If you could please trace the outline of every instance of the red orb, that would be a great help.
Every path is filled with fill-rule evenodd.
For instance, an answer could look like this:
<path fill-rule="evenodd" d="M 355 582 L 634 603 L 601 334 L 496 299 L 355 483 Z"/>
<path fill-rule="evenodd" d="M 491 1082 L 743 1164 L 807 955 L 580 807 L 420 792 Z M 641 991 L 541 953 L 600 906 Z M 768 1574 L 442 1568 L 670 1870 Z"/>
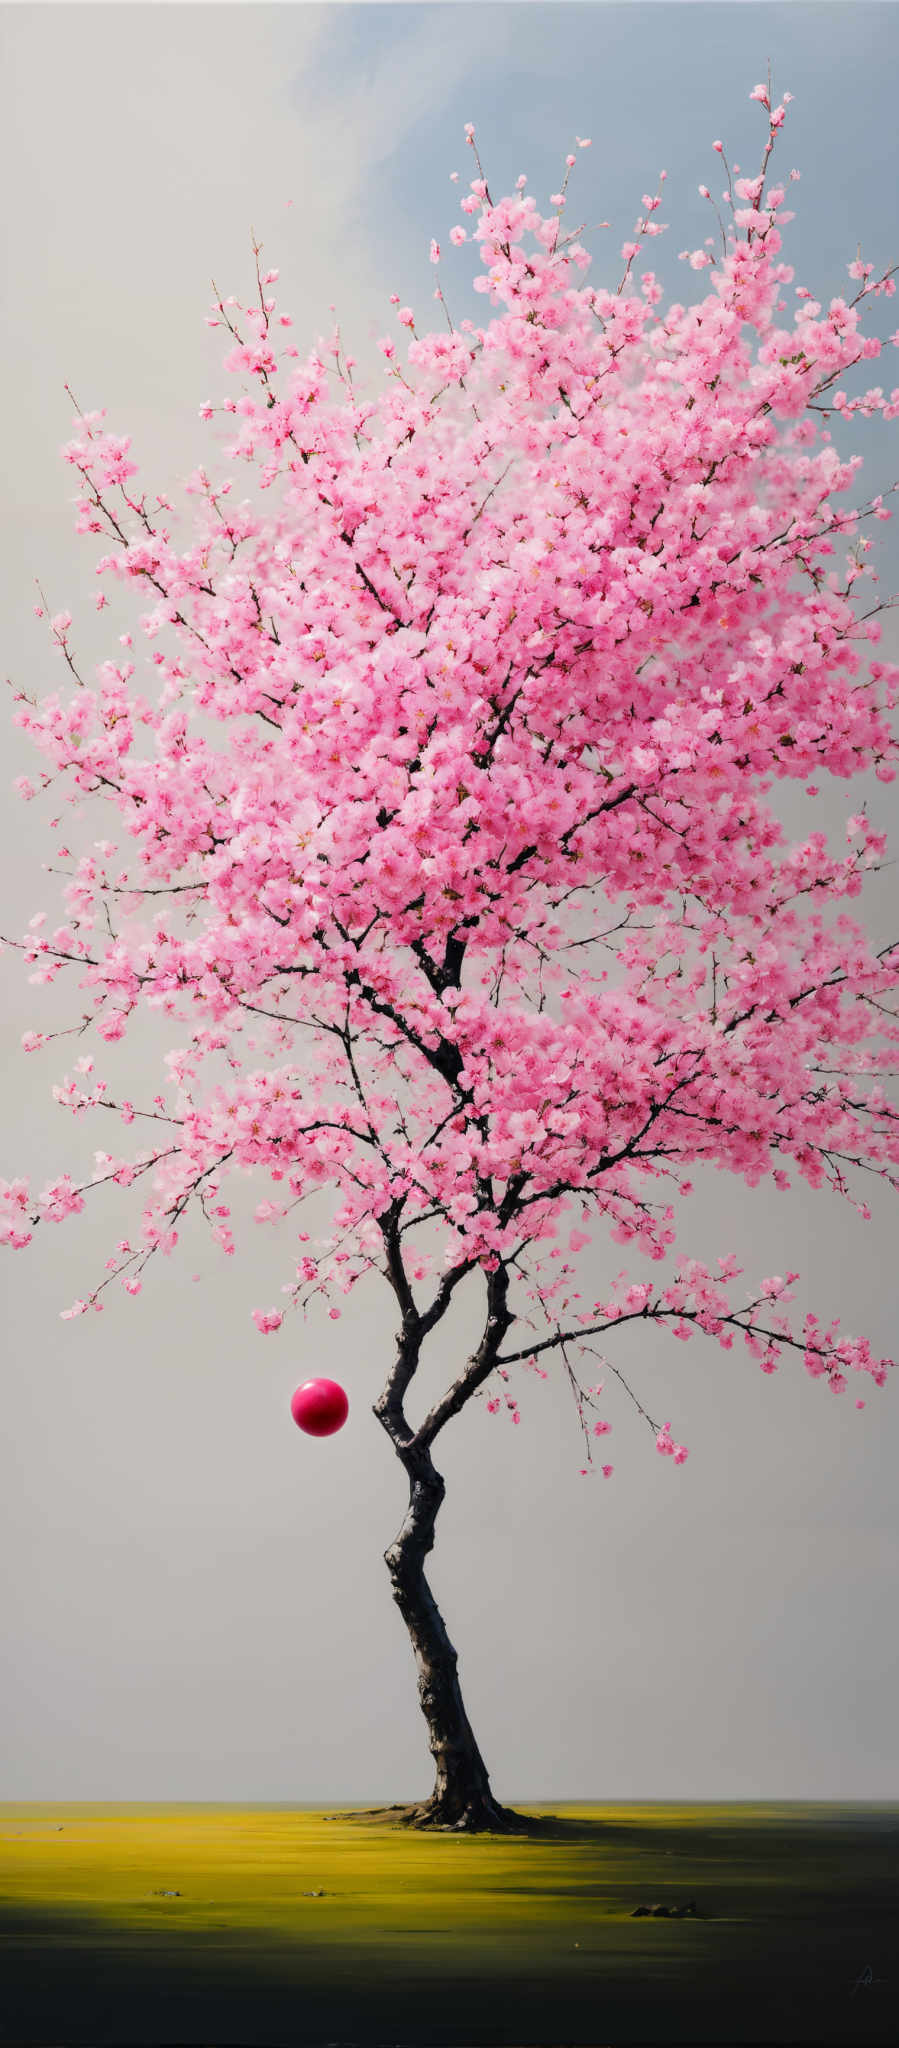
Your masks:
<path fill-rule="evenodd" d="M 348 1416 L 348 1398 L 342 1386 L 330 1379 L 316 1378 L 301 1384 L 292 1395 L 290 1406 L 294 1421 L 305 1433 L 318 1437 L 333 1434 L 343 1426 Z"/>

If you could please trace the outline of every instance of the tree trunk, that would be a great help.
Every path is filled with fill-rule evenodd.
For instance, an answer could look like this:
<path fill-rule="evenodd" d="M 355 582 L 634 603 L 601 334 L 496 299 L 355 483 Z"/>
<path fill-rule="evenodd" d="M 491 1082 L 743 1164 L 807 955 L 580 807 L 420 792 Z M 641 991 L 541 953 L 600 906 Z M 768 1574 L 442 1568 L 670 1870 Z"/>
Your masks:
<path fill-rule="evenodd" d="M 480 1344 L 457 1380 L 414 1433 L 404 1416 L 403 1399 L 419 1364 L 422 1341 L 444 1316 L 456 1287 L 475 1264 L 467 1258 L 445 1274 L 430 1306 L 423 1314 L 417 1309 L 403 1264 L 399 1225 L 401 1202 L 381 1219 L 387 1257 L 387 1272 L 402 1312 L 396 1359 L 386 1386 L 372 1410 L 393 1443 L 410 1481 L 409 1507 L 398 1536 L 385 1554 L 395 1601 L 406 1623 L 418 1671 L 418 1692 L 437 1773 L 431 1799 L 415 1805 L 374 1810 L 407 1826 L 475 1832 L 537 1832 L 540 1825 L 502 1806 L 492 1795 L 487 1771 L 464 1706 L 458 1678 L 457 1655 L 424 1573 L 424 1562 L 433 1545 L 436 1518 L 445 1495 L 445 1482 L 433 1463 L 430 1446 L 441 1427 L 461 1409 L 494 1368 L 502 1339 L 512 1319 L 507 1307 L 508 1273 L 498 1261 L 486 1271 L 488 1315 Z"/>
<path fill-rule="evenodd" d="M 428 1802 L 395 1810 L 402 1824 L 465 1831 L 519 1832 L 530 1827 L 527 1818 L 501 1806 L 491 1792 L 488 1775 L 464 1706 L 457 1671 L 458 1658 L 424 1573 L 424 1560 L 433 1545 L 435 1520 L 445 1493 L 445 1482 L 434 1466 L 428 1448 L 396 1446 L 410 1479 L 410 1505 L 400 1533 L 385 1555 L 395 1599 L 409 1632 L 418 1671 L 418 1691 L 436 1769 L 434 1790 Z"/>

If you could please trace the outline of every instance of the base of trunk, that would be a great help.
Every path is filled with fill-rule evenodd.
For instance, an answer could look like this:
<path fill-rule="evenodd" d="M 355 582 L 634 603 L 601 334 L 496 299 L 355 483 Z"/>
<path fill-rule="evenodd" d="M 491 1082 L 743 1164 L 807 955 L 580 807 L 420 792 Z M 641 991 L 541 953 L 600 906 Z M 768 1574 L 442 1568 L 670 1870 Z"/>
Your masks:
<path fill-rule="evenodd" d="M 473 1797 L 463 1804 L 433 1795 L 427 1801 L 406 1805 L 398 1805 L 366 1810 L 364 1818 L 382 1819 L 393 1825 L 421 1831 L 448 1831 L 474 1833 L 528 1834 L 540 1831 L 540 1818 L 520 1814 L 503 1806 L 491 1797 Z M 345 1817 L 356 1819 L 364 1815 L 354 1814 Z"/>

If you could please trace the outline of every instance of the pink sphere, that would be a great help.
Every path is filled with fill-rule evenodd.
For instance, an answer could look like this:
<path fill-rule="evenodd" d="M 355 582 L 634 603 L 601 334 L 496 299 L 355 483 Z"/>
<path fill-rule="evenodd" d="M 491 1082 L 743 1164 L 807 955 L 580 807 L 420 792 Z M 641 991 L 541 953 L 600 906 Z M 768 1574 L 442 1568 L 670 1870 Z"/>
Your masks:
<path fill-rule="evenodd" d="M 290 1406 L 294 1421 L 305 1433 L 318 1437 L 330 1435 L 342 1427 L 348 1416 L 348 1398 L 342 1386 L 330 1379 L 316 1378 L 301 1384 L 292 1395 Z"/>

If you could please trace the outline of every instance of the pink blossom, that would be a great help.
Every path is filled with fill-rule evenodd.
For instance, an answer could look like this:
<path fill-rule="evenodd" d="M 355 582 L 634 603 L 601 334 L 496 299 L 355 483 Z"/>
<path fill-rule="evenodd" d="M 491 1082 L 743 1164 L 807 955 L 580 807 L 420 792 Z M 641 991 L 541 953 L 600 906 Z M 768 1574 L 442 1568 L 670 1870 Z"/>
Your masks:
<path fill-rule="evenodd" d="M 253 1320 L 261 1334 L 269 1334 L 280 1328 L 284 1317 L 281 1312 L 273 1310 L 265 1311 L 256 1309 L 252 1311 Z"/>
<path fill-rule="evenodd" d="M 876 948 L 851 910 L 886 844 L 855 799 L 842 849 L 781 826 L 778 785 L 894 779 L 899 666 L 871 658 L 879 642 L 849 438 L 863 420 L 899 418 L 899 391 L 859 368 L 882 352 L 868 315 L 893 282 L 857 256 L 847 298 L 814 297 L 783 259 L 787 187 L 735 168 L 728 242 L 682 251 L 697 301 L 671 303 L 641 259 L 661 223 L 661 173 L 610 282 L 586 283 L 590 252 L 526 194 L 526 175 L 495 202 L 480 174 L 460 202 L 479 253 L 471 315 L 416 336 L 413 309 L 388 295 L 408 342 L 379 341 L 388 368 L 375 398 L 354 389 L 338 331 L 303 354 L 278 345 L 275 302 L 217 301 L 209 318 L 225 341 L 223 394 L 199 409 L 228 428 L 215 465 L 187 478 L 188 520 L 175 526 L 171 497 L 138 486 L 129 444 L 99 412 L 77 417 L 65 451 L 100 588 L 133 609 L 96 669 L 75 680 L 69 611 L 51 616 L 59 679 L 37 703 L 19 694 L 14 714 L 52 781 L 109 830 L 66 851 L 61 908 L 12 939 L 36 985 L 70 983 L 78 1051 L 171 1033 L 159 1091 L 121 1100 L 82 1053 L 53 1092 L 77 1123 L 134 1130 L 135 1146 L 30 1193 L 24 1181 L 2 1190 L 0 1235 L 17 1249 L 94 1198 L 136 1203 L 133 1258 L 172 1254 L 194 1223 L 234 1257 L 248 1208 L 230 1193 L 255 1178 L 250 1214 L 273 1224 L 310 1201 L 327 1219 L 294 1239 L 282 1292 L 303 1310 L 320 1295 L 332 1320 L 361 1277 L 386 1286 L 406 1330 L 451 1311 L 456 1278 L 504 1307 L 493 1370 L 555 1370 L 636 1318 L 749 1355 L 767 1377 L 789 1361 L 839 1394 L 855 1372 L 883 1386 L 891 1364 L 821 1315 L 791 1317 L 793 1273 L 751 1280 L 732 1256 L 681 1256 L 672 1189 L 687 1197 L 695 1168 L 728 1173 L 758 1193 L 827 1187 L 865 1215 L 859 1180 L 896 1181 L 899 1143 L 886 1092 L 896 1053 L 899 952 Z M 599 1239 L 632 1260 L 590 1307 L 578 1288 L 577 1256 Z M 676 1464 L 688 1455 L 640 1401 L 641 1424 Z M 785 113 L 758 87 L 769 147 Z M 486 1410 L 521 1414 L 508 1379 Z M 608 1433 L 580 1395 L 584 1435 Z M 251 1311 L 264 1335 L 281 1325 L 280 1311 Z M 841 416 L 838 452 L 820 408 Z M 26 1032 L 26 1050 L 57 1034 Z"/>

